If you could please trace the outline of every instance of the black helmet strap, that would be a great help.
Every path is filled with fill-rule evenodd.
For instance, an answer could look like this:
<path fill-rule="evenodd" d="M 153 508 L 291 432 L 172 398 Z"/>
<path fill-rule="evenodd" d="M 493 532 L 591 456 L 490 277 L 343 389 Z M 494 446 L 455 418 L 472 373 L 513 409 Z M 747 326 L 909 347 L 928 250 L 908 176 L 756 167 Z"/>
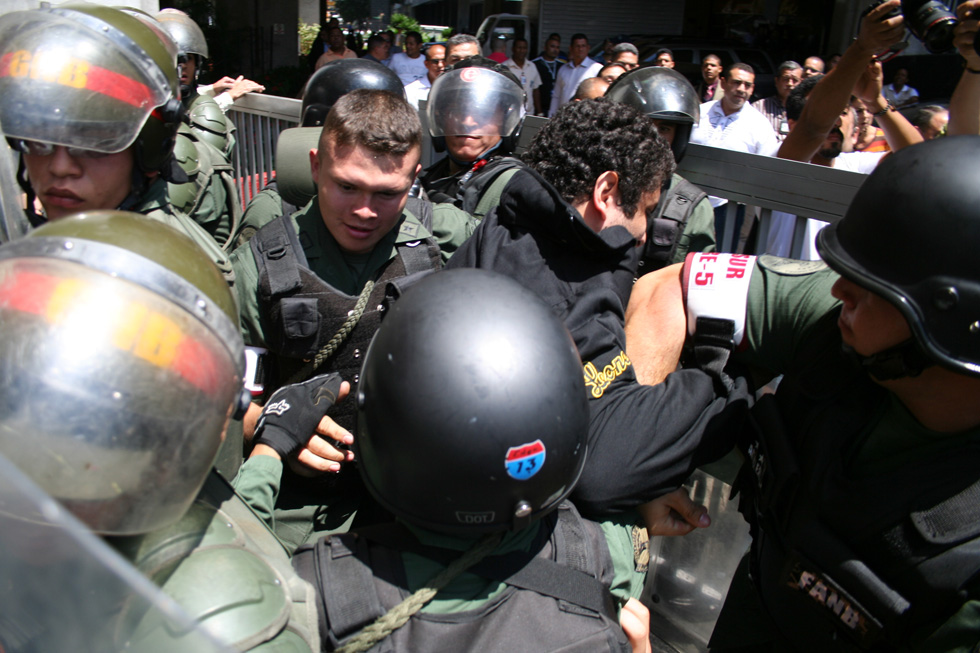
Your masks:
<path fill-rule="evenodd" d="M 918 376 L 926 368 L 935 364 L 922 350 L 912 338 L 911 338 L 899 344 L 869 356 L 863 356 L 859 354 L 846 344 L 841 344 L 844 353 L 860 364 L 863 368 L 877 380 L 882 381 Z"/>

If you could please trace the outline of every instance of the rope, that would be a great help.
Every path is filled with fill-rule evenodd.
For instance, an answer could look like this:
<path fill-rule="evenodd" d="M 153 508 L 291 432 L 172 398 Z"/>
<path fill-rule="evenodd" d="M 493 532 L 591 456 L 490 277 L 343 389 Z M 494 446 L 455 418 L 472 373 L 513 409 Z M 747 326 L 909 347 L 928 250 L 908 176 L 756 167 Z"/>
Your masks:
<path fill-rule="evenodd" d="M 285 385 L 289 385 L 309 379 L 320 365 L 330 357 L 348 337 L 362 316 L 375 285 L 375 281 L 368 281 L 365 285 L 354 308 L 344 323 L 338 331 L 318 353 L 312 359 L 312 365 L 305 365 L 292 376 Z"/>
<path fill-rule="evenodd" d="M 337 649 L 337 653 L 364 653 L 402 626 L 427 603 L 432 600 L 441 589 L 469 568 L 479 562 L 495 550 L 502 540 L 502 534 L 498 533 L 485 536 L 466 552 L 414 593 L 371 624 L 363 629 L 343 646 Z"/>

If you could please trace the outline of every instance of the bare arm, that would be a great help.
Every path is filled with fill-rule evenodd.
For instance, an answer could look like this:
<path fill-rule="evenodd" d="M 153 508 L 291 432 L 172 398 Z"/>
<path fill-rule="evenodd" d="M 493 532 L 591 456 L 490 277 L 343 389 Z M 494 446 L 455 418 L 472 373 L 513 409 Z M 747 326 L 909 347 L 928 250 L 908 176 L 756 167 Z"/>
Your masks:
<path fill-rule="evenodd" d="M 924 140 L 921 134 L 901 113 L 888 109 L 888 103 L 881 93 L 883 82 L 882 66 L 879 62 L 873 61 L 867 65 L 865 70 L 854 87 L 854 93 L 864 104 L 871 113 L 876 115 L 877 123 L 884 133 L 889 146 L 892 151 L 897 151 L 909 145 L 918 143 Z"/>
<path fill-rule="evenodd" d="M 687 331 L 687 324 L 681 284 L 681 271 L 684 264 L 676 264 L 643 276 L 634 284 L 626 314 L 626 326 L 627 352 L 632 362 L 638 381 L 643 384 L 652 385 L 662 382 L 666 376 L 677 368 Z"/>
<path fill-rule="evenodd" d="M 809 162 L 817 152 L 843 110 L 848 105 L 855 85 L 861 77 L 875 53 L 881 51 L 902 38 L 904 26 L 902 17 L 881 20 L 890 10 L 901 7 L 899 0 L 889 0 L 871 11 L 862 21 L 858 37 L 845 51 L 837 66 L 818 83 L 810 93 L 799 120 L 784 141 L 778 152 L 780 158 Z"/>
<path fill-rule="evenodd" d="M 957 7 L 957 14 L 960 20 L 954 32 L 954 43 L 965 61 L 965 68 L 950 100 L 949 113 L 949 122 L 946 130 L 949 135 L 980 134 L 980 57 L 973 47 L 974 38 L 980 24 L 980 0 L 969 0 Z M 972 11 L 974 18 L 965 19 Z"/>

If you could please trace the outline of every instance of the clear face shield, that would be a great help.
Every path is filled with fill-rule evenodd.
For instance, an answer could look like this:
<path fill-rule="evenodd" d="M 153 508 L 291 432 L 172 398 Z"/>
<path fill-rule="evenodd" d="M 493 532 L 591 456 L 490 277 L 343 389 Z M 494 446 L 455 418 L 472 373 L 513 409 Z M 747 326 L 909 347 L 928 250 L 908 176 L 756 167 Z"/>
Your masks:
<path fill-rule="evenodd" d="M 0 255 L 0 452 L 95 532 L 122 535 L 147 532 L 176 521 L 190 506 L 214 461 L 233 405 L 241 392 L 243 355 L 234 324 L 189 284 L 161 266 L 121 248 L 89 240 L 31 236 L 2 246 Z M 205 309 L 212 315 L 202 320 Z"/>
<path fill-rule="evenodd" d="M 485 68 L 467 67 L 441 74 L 432 85 L 427 104 L 428 123 L 432 137 L 449 136 L 510 136 L 519 126 L 525 114 L 523 89 L 505 76 Z"/>
<path fill-rule="evenodd" d="M 164 104 L 173 94 L 166 75 L 140 47 L 120 30 L 88 14 L 73 11 L 35 10 L 7 13 L 0 18 L 0 124 L 7 137 L 107 153 L 121 152 L 133 143 L 153 109 Z"/>
<path fill-rule="evenodd" d="M 646 115 L 656 118 L 684 124 L 697 124 L 700 116 L 700 102 L 696 91 L 687 79 L 673 69 L 660 67 L 649 67 L 635 70 L 621 76 L 605 95 L 612 101 L 632 106 Z"/>

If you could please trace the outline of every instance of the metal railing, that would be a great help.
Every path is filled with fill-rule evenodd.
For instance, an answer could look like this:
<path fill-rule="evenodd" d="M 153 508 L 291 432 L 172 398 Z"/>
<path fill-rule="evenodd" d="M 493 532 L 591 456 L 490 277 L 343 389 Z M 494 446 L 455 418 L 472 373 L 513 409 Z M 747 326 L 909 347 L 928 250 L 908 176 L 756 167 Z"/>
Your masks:
<path fill-rule="evenodd" d="M 228 115 L 237 127 L 237 140 L 232 153 L 232 163 L 237 173 L 237 185 L 243 210 L 254 196 L 274 177 L 276 144 L 281 131 L 288 128 L 298 126 L 301 116 L 301 100 L 261 94 L 247 94 L 239 99 L 229 110 Z"/>
<path fill-rule="evenodd" d="M 834 223 L 842 217 L 854 194 L 867 175 L 820 166 L 690 144 L 678 172 L 710 194 L 730 200 L 728 218 L 725 222 L 725 233 L 717 235 L 720 251 L 737 251 L 739 234 L 734 233 L 734 213 L 738 202 L 747 206 L 747 215 L 753 215 L 758 208 L 759 222 L 757 243 L 766 243 L 773 221 L 772 211 L 780 211 L 797 216 L 790 256 L 799 257 L 802 250 L 807 217 Z M 301 100 L 250 93 L 240 99 L 229 112 L 238 129 L 233 161 L 238 174 L 239 189 L 243 207 L 274 176 L 276 142 L 281 131 L 300 124 Z M 528 115 L 521 133 L 517 150 L 522 152 L 547 119 Z M 432 156 L 426 129 L 423 151 Z"/>

